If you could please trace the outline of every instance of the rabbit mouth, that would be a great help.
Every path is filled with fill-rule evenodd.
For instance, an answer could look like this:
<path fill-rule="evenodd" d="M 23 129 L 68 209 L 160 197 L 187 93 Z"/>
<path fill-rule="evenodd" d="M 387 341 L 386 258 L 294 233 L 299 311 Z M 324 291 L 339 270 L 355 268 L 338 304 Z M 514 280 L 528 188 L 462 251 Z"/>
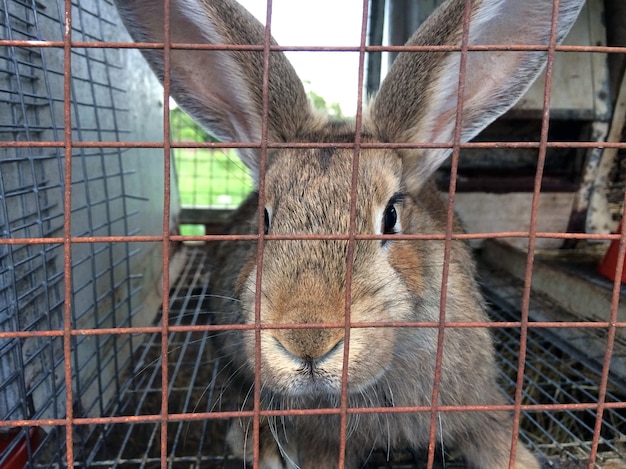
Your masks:
<path fill-rule="evenodd" d="M 292 398 L 304 398 L 339 397 L 341 389 L 341 379 L 331 374 L 326 373 L 322 371 L 312 371 L 308 369 L 303 369 L 289 379 L 284 381 L 282 393 Z"/>
<path fill-rule="evenodd" d="M 274 354 L 272 362 L 268 367 L 270 387 L 277 393 L 292 397 L 335 395 L 339 394 L 341 390 L 341 364 L 340 356 L 343 345 L 343 340 L 339 341 L 329 352 L 321 356 L 314 357 L 306 355 L 296 356 L 285 348 L 278 340 L 274 340 L 273 344 L 278 354 Z"/>
<path fill-rule="evenodd" d="M 341 364 L 330 364 L 318 363 L 314 360 L 302 360 L 302 362 L 288 369 L 272 369 L 264 377 L 264 388 L 272 394 L 302 402 L 304 407 L 312 405 L 318 407 L 322 402 L 332 408 L 341 399 L 343 379 L 341 369 Z M 379 380 L 381 375 L 377 374 L 364 379 L 358 380 L 348 377 L 346 392 L 350 395 L 359 394 Z"/>
<path fill-rule="evenodd" d="M 279 403 L 286 408 L 297 408 L 301 409 L 316 408 L 336 408 L 340 405 L 342 393 L 342 374 L 323 370 L 313 370 L 304 368 L 288 375 L 274 376 L 270 379 L 265 380 L 262 392 L 265 397 L 264 401 L 272 408 L 272 403 Z M 370 379 L 358 382 L 348 379 L 347 394 L 350 400 L 371 392 L 375 388 L 380 376 L 371 376 Z"/>
<path fill-rule="evenodd" d="M 351 338 L 350 352 L 351 358 L 344 364 L 344 351 L 345 341 L 342 336 L 338 341 L 336 335 L 333 340 L 334 344 L 318 348 L 302 346 L 305 336 L 296 336 L 302 340 L 298 343 L 302 347 L 296 347 L 284 338 L 280 339 L 272 334 L 263 334 L 261 346 L 262 364 L 261 376 L 264 388 L 273 394 L 291 398 L 303 399 L 312 398 L 318 401 L 324 397 L 334 400 L 340 399 L 344 383 L 349 395 L 360 393 L 378 381 L 384 373 L 391 357 L 391 351 L 381 346 L 375 353 L 370 350 L 365 353 L 364 345 L 369 341 L 355 332 Z M 347 383 L 344 382 L 344 366 L 348 367 Z M 381 339 L 380 332 L 376 338 Z M 393 342 L 390 338 L 387 342 Z"/>
<path fill-rule="evenodd" d="M 337 377 L 331 374 L 320 371 L 312 372 L 308 370 L 303 370 L 287 374 L 275 375 L 270 377 L 265 376 L 261 391 L 265 398 L 265 402 L 276 402 L 276 398 L 280 402 L 291 402 L 289 407 L 304 408 L 312 406 L 318 407 L 320 402 L 338 402 L 341 394 L 341 376 Z"/>

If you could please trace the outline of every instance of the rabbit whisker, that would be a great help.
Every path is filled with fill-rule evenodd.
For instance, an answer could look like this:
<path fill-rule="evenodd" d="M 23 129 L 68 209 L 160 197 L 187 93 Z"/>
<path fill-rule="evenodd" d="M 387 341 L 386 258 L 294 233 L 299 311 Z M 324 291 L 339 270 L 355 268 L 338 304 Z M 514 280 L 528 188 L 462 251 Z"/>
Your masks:
<path fill-rule="evenodd" d="M 439 428 L 440 440 L 440 444 L 441 448 L 443 465 L 444 469 L 445 469 L 446 465 L 445 451 L 444 442 L 444 438 L 443 431 L 441 414 L 438 413 L 437 417 L 438 419 Z"/>

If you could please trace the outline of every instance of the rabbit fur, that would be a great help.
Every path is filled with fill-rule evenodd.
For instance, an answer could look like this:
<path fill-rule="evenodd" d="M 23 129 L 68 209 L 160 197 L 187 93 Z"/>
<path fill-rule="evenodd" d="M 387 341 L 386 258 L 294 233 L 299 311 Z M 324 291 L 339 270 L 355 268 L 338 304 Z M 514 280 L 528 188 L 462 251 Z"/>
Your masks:
<path fill-rule="evenodd" d="M 260 142 L 355 143 L 355 121 L 339 120 L 313 112 L 295 71 L 281 52 L 270 52 L 268 73 L 264 75 L 264 51 L 174 49 L 169 50 L 171 92 L 178 104 L 218 138 L 227 142 L 251 142 L 251 147 L 237 150 L 264 196 L 259 218 L 259 191 L 255 191 L 236 213 L 227 233 L 261 235 L 264 219 L 266 235 L 351 233 L 350 203 L 356 206 L 354 234 L 390 234 L 387 239 L 264 240 L 259 315 L 261 324 L 344 324 L 348 297 L 350 322 L 438 322 L 442 313 L 447 321 L 486 321 L 485 305 L 478 288 L 470 249 L 461 241 L 452 241 L 446 283 L 444 312 L 441 307 L 445 242 L 441 239 L 393 239 L 394 233 L 440 235 L 446 231 L 446 207 L 431 181 L 432 174 L 450 154 L 456 125 L 460 125 L 461 141 L 467 141 L 515 104 L 545 66 L 547 51 L 472 51 L 467 56 L 462 102 L 458 103 L 460 51 L 406 51 L 399 54 L 377 94 L 365 109 L 358 138 L 361 143 L 441 143 L 441 148 L 360 149 L 355 201 L 350 200 L 355 149 L 342 147 L 268 148 L 262 181 Z M 260 330 L 260 392 L 262 409 L 335 409 L 340 407 L 344 348 L 348 344 L 348 408 L 431 406 L 439 331 L 433 327 L 282 328 Z M 408 46 L 462 45 L 464 9 L 470 8 L 469 45 L 525 44 L 546 46 L 550 40 L 553 0 L 447 0 L 408 41 Z M 502 404 L 490 333 L 485 327 L 444 329 L 438 404 L 444 406 Z M 258 468 L 333 468 L 339 465 L 341 419 L 338 414 L 262 418 L 259 431 Z M 511 413 L 504 411 L 440 411 L 437 416 L 437 443 L 457 448 L 474 469 L 539 468 L 537 460 L 522 444 L 513 445 Z M 170 41 L 176 43 L 262 45 L 266 29 L 233 0 L 170 0 Z M 223 324 L 254 324 L 258 267 L 256 241 L 223 241 L 217 246 L 211 279 L 216 322 Z M 353 413 L 346 416 L 345 468 L 358 468 L 374 448 L 423 447 L 428 445 L 432 412 Z M 164 0 L 115 0 L 129 32 L 138 42 L 164 42 Z M 255 330 L 237 330 L 220 335 L 221 349 L 247 392 L 254 385 Z M 233 423 L 227 436 L 232 452 L 251 463 L 253 454 L 252 427 L 246 421 Z M 557 41 L 563 40 L 585 0 L 560 0 Z M 158 76 L 164 80 L 164 54 L 159 48 L 141 50 Z M 346 268 L 348 255 L 354 258 L 347 296 Z M 269 91 L 264 102 L 264 77 Z M 251 399 L 242 394 L 241 407 Z M 455 220 L 454 231 L 462 231 Z"/>

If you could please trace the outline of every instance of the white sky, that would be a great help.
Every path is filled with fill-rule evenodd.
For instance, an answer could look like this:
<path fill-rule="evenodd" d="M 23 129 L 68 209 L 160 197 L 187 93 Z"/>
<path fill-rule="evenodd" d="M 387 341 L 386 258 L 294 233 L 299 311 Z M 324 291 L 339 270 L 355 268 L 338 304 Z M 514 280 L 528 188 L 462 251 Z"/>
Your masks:
<path fill-rule="evenodd" d="M 272 0 L 272 35 L 281 46 L 359 46 L 362 23 L 363 0 L 317 0 L 313 2 L 297 0 Z M 344 115 L 352 115 L 356 112 L 358 84 L 358 52 L 336 52 L 286 52 L 287 56 L 304 82 L 307 90 L 311 90 L 322 96 L 328 103 L 339 102 Z M 265 25 L 267 0 L 237 0 Z"/>

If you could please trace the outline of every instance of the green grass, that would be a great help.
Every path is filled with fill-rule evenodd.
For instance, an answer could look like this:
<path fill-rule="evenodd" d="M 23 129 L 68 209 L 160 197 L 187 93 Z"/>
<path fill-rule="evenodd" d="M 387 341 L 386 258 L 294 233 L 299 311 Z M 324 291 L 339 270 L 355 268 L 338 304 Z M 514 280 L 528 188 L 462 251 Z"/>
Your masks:
<path fill-rule="evenodd" d="M 179 148 L 174 150 L 174 158 L 181 204 L 184 207 L 209 207 L 232 208 L 236 207 L 242 202 L 252 189 L 252 182 L 245 168 L 233 150 L 218 150 Z"/>
<path fill-rule="evenodd" d="M 180 227 L 180 234 L 183 236 L 202 236 L 206 234 L 204 225 L 182 224 L 181 223 Z"/>

